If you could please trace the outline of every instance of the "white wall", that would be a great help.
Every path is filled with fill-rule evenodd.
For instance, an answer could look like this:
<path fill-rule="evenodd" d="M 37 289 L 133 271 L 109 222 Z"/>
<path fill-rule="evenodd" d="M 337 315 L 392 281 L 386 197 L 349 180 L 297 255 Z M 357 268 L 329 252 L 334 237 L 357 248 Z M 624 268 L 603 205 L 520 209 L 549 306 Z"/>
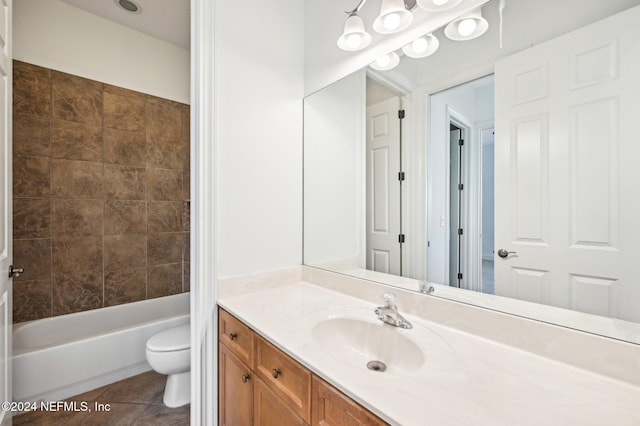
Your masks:
<path fill-rule="evenodd" d="M 121 87 L 188 104 L 190 96 L 190 55 L 188 51 L 87 12 L 58 0 L 19 0 L 13 2 L 13 35 L 14 59 Z"/>
<path fill-rule="evenodd" d="M 305 122 L 304 135 L 304 189 L 304 262 L 311 265 L 331 261 L 359 258 L 361 267 L 365 268 L 365 193 L 364 189 L 365 173 L 365 96 L 366 78 L 364 70 L 351 75 L 316 93 L 305 98 L 304 107 Z"/>
<path fill-rule="evenodd" d="M 215 42 L 215 65 L 217 177 L 217 234 L 216 245 L 218 277 L 228 277 L 298 265 L 302 263 L 302 113 L 303 79 L 303 3 L 298 0 L 250 0 L 243 2 L 219 0 L 216 4 L 214 32 Z"/>

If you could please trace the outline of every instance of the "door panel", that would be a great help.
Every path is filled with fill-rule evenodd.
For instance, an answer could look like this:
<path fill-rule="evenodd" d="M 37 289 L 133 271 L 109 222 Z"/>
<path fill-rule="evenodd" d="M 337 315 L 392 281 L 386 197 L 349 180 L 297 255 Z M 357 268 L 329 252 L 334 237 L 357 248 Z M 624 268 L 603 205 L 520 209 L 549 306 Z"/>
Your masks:
<path fill-rule="evenodd" d="M 537 116 L 524 118 L 513 123 L 512 136 L 511 156 L 510 160 L 513 166 L 513 184 L 510 188 L 513 205 L 514 221 L 513 237 L 515 241 L 545 245 L 548 238 L 548 210 L 549 206 L 548 169 L 548 117 L 544 114 Z"/>
<path fill-rule="evenodd" d="M 398 117 L 398 112 L 400 105 L 398 96 L 367 108 L 366 156 L 367 192 L 367 249 L 367 269 L 396 275 L 400 275 L 401 270 L 400 266 L 401 258 L 398 237 L 401 232 L 400 221 L 400 183 L 397 176 L 400 171 L 400 121 Z"/>
<path fill-rule="evenodd" d="M 517 252 L 505 258 L 495 257 L 496 294 L 520 298 L 561 307 L 638 322 L 640 314 L 631 301 L 640 298 L 640 288 L 633 270 L 637 242 L 640 237 L 640 203 L 637 196 L 637 184 L 640 180 L 640 146 L 637 142 L 637 113 L 640 108 L 640 31 L 640 6 L 496 62 L 496 247 Z"/>

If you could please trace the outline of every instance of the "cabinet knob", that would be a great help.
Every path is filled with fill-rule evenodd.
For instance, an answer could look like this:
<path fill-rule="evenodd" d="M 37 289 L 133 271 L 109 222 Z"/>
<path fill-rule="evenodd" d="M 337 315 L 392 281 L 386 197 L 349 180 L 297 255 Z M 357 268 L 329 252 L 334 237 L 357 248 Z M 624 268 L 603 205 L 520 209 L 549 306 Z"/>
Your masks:
<path fill-rule="evenodd" d="M 272 370 L 272 375 L 276 380 L 281 374 L 281 370 L 276 368 Z"/>
<path fill-rule="evenodd" d="M 250 380 L 251 376 L 249 374 L 245 374 L 242 376 L 242 380 L 244 384 L 245 383 Z"/>
<path fill-rule="evenodd" d="M 229 334 L 230 339 L 233 341 L 235 341 L 237 338 L 237 333 L 233 333 L 233 332 Z"/>

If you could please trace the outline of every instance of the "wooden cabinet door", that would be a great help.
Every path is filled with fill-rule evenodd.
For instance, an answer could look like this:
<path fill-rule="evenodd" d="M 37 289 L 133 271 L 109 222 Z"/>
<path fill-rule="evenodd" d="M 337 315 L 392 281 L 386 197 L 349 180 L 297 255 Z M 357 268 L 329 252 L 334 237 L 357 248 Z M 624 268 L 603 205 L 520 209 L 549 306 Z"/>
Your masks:
<path fill-rule="evenodd" d="M 357 426 L 361 425 L 372 426 L 382 426 L 387 424 L 360 405 L 356 403 L 336 389 L 314 375 L 312 382 L 312 426 Z"/>
<path fill-rule="evenodd" d="M 260 378 L 256 376 L 254 384 L 254 426 L 305 426 L 306 424 L 303 419 L 299 416 L 263 382 Z"/>
<path fill-rule="evenodd" d="M 224 345 L 220 343 L 219 348 L 219 422 L 220 426 L 253 426 L 253 401 L 254 377 L 252 371 L 243 363 Z"/>

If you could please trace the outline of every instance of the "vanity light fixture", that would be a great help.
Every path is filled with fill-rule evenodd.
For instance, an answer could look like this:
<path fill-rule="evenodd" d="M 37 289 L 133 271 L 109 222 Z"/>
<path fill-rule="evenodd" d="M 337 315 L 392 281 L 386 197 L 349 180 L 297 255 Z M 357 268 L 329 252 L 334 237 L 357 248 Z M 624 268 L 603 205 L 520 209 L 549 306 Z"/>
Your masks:
<path fill-rule="evenodd" d="M 413 21 L 413 14 L 406 8 L 404 0 L 383 0 L 381 7 L 379 16 L 375 20 L 373 24 L 373 28 L 377 33 L 384 34 L 390 34 L 398 32 L 408 27 Z"/>
<path fill-rule="evenodd" d="M 385 71 L 390 70 L 394 68 L 399 64 L 400 60 L 399 56 L 395 52 L 391 52 L 378 58 L 372 63 L 369 66 L 375 70 L 381 71 Z"/>
<path fill-rule="evenodd" d="M 380 13 L 373 23 L 373 29 L 379 34 L 390 34 L 398 32 L 408 27 L 413 21 L 413 10 L 419 7 L 430 12 L 444 11 L 458 6 L 463 0 L 382 0 Z M 363 49 L 371 43 L 372 39 L 371 35 L 366 32 L 363 20 L 357 14 L 368 0 L 360 0 L 357 6 L 351 11 L 344 11 L 348 15 L 342 35 L 337 39 L 337 44 L 340 49 L 347 51 L 355 51 Z M 488 30 L 489 25 L 487 21 L 482 15 L 481 6 L 453 20 L 445 27 L 444 32 L 449 39 L 457 41 L 471 40 L 481 36 Z M 402 53 L 411 58 L 424 58 L 436 52 L 439 47 L 439 41 L 433 34 L 429 33 L 416 39 L 402 48 Z M 393 69 L 399 62 L 399 57 L 397 53 L 390 53 L 379 58 L 369 65 L 374 69 L 381 71 Z M 502 21 L 502 11 L 506 0 L 500 0 L 501 23 Z M 502 36 L 500 38 L 502 47 Z"/>
<path fill-rule="evenodd" d="M 345 23 L 343 34 L 338 39 L 337 43 L 339 48 L 346 51 L 356 51 L 365 48 L 370 44 L 372 39 L 370 34 L 365 31 L 364 24 L 361 18 L 357 14 L 357 8 L 351 12 Z"/>
<path fill-rule="evenodd" d="M 486 19 L 482 15 L 481 8 L 478 8 L 473 11 L 459 17 L 449 23 L 445 28 L 444 33 L 450 39 L 456 41 L 463 41 L 475 39 L 483 35 L 487 30 L 489 25 Z"/>
<path fill-rule="evenodd" d="M 435 12 L 447 10 L 452 8 L 456 6 L 462 2 L 462 0 L 417 0 L 418 6 L 423 9 L 428 11 Z"/>
<path fill-rule="evenodd" d="M 433 34 L 429 33 L 416 39 L 402 48 L 403 53 L 407 56 L 411 58 L 423 58 L 431 55 L 436 52 L 439 46 L 439 41 Z"/>

